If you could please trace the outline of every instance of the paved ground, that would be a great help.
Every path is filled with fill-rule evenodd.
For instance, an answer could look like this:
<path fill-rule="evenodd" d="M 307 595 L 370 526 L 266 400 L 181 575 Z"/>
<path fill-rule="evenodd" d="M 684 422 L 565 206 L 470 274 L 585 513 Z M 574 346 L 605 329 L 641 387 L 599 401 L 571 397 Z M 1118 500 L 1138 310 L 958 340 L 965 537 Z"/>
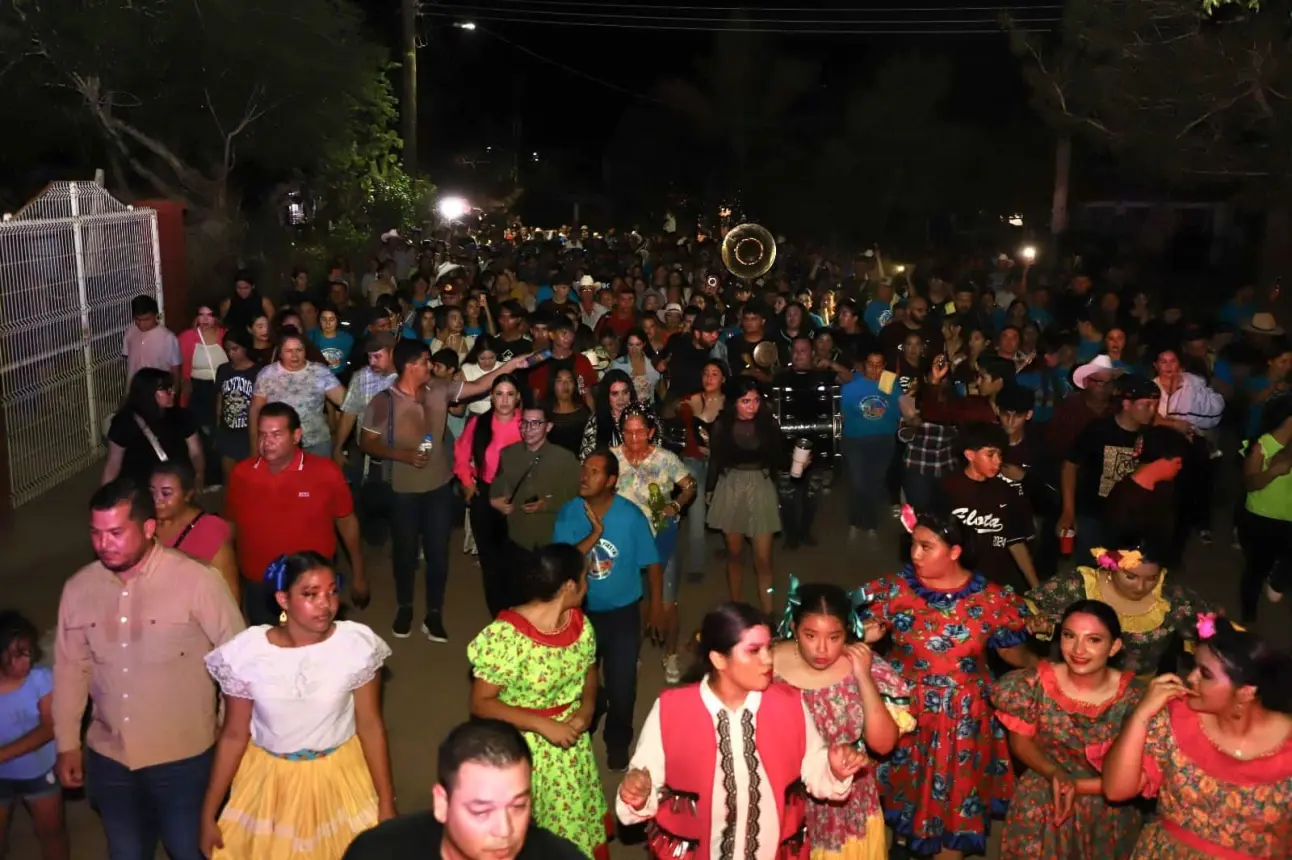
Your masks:
<path fill-rule="evenodd" d="M 400 809 L 407 811 L 428 807 L 436 746 L 448 728 L 467 716 L 466 700 L 468 669 L 464 645 L 487 621 L 477 569 L 470 559 L 454 551 L 448 596 L 450 644 L 437 646 L 418 636 L 400 641 L 388 636 L 394 608 L 388 557 L 369 555 L 373 594 L 371 607 L 350 617 L 371 625 L 393 648 L 384 706 Z M 20 509 L 4 533 L 0 565 L 0 606 L 24 611 L 43 628 L 53 626 L 62 582 L 91 558 L 85 504 L 98 472 L 83 474 Z M 851 587 L 896 569 L 897 523 L 890 523 L 877 541 L 843 541 L 843 496 L 837 488 L 823 507 L 821 535 L 834 535 L 839 542 L 793 553 L 778 552 L 775 561 L 780 578 L 793 571 L 803 579 L 831 581 Z M 1193 546 L 1181 579 L 1208 597 L 1235 606 L 1239 556 L 1225 541 L 1209 547 Z M 69 796 L 68 813 L 73 859 L 98 860 L 107 854 L 99 821 L 82 796 Z M 706 608 L 725 598 L 722 562 L 711 556 L 703 584 L 683 586 L 681 614 L 684 630 L 694 629 Z M 638 705 L 639 724 L 664 682 L 657 652 L 646 651 L 643 656 Z M 21 860 L 39 857 L 25 814 L 17 813 L 11 827 L 9 857 Z M 1285 608 L 1265 606 L 1260 629 L 1286 646 L 1292 642 L 1292 628 Z M 616 846 L 616 857 L 639 856 L 639 849 Z M 618 784 L 615 775 L 603 773 L 603 782 L 610 791 Z M 754 599 L 752 583 L 747 583 L 747 599 Z M 603 760 L 604 748 L 596 742 L 597 756 Z M 461 547 L 461 535 L 456 533 L 453 546 Z M 711 550 L 718 546 L 717 538 L 711 535 Z"/>

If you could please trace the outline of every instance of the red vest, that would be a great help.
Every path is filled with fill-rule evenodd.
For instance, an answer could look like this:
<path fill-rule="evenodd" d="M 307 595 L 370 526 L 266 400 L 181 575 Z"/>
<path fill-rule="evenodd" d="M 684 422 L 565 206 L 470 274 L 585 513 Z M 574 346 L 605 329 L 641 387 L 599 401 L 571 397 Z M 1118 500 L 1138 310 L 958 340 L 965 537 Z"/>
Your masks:
<path fill-rule="evenodd" d="M 658 704 L 665 761 L 665 791 L 652 827 L 651 844 L 654 856 L 711 858 L 713 847 L 710 843 L 714 774 L 719 765 L 717 733 L 712 717 L 703 702 L 698 685 L 693 684 L 663 691 Z M 808 857 L 808 849 L 803 834 L 805 811 L 804 795 L 797 787 L 806 750 L 805 719 L 799 691 L 779 682 L 763 692 L 755 723 L 755 746 L 770 785 L 762 785 L 763 793 L 776 799 L 780 812 L 779 834 L 759 834 L 762 841 L 775 837 L 780 845 L 779 860 Z M 739 722 L 732 721 L 731 732 L 741 731 Z"/>

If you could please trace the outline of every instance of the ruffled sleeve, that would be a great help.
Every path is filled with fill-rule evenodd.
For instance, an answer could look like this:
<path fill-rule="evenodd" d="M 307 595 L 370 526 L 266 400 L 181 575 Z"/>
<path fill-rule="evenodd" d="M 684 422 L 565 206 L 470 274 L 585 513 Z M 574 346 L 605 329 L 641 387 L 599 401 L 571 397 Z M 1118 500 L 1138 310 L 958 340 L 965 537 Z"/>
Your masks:
<path fill-rule="evenodd" d="M 998 650 L 1014 647 L 1025 643 L 1029 636 L 1026 627 L 1025 619 L 1030 613 L 1022 598 L 1017 595 L 1011 588 L 1006 587 L 997 591 L 984 593 L 989 602 L 987 616 L 995 628 L 988 641 L 988 647 Z"/>
<path fill-rule="evenodd" d="M 1068 605 L 1085 597 L 1083 582 L 1079 574 L 1070 572 L 1055 577 L 1028 592 L 1025 599 L 1030 613 L 1044 617 L 1057 624 L 1060 617 Z M 1048 636 L 1037 636 L 1042 639 L 1048 639 Z"/>
<path fill-rule="evenodd" d="M 1147 798 L 1156 797 L 1163 781 L 1163 774 L 1170 757 L 1173 742 L 1170 725 L 1169 709 L 1163 709 L 1150 720 L 1142 756 L 1142 768 L 1140 784 L 1140 795 Z M 1108 753 L 1115 742 L 1115 739 L 1099 743 L 1088 745 L 1086 749 L 1087 757 L 1094 768 L 1101 772 Z"/>
<path fill-rule="evenodd" d="M 261 627 L 253 627 L 236 636 L 206 655 L 204 662 L 209 673 L 219 686 L 223 694 L 235 698 L 254 699 L 252 679 L 247 671 L 247 662 L 244 658 L 248 650 L 253 637 L 259 637 L 263 641 L 265 628 Z"/>
<path fill-rule="evenodd" d="M 1027 737 L 1035 737 L 1039 722 L 1039 708 L 1038 699 L 1040 688 L 1037 668 L 1012 670 L 1000 678 L 992 689 L 991 700 L 996 712 L 996 717 L 1010 732 Z"/>
<path fill-rule="evenodd" d="M 353 655 L 353 664 L 347 680 L 347 689 L 356 690 L 366 685 L 376 677 L 391 654 L 391 650 L 387 644 L 367 626 L 356 623 L 348 627 L 348 653 Z"/>
<path fill-rule="evenodd" d="M 910 698 L 912 686 L 898 671 L 892 664 L 876 654 L 872 659 L 871 673 L 886 709 L 897 725 L 900 734 L 906 734 L 915 730 L 916 720 L 910 712 Z"/>
<path fill-rule="evenodd" d="M 515 648 L 511 638 L 514 634 L 514 628 L 508 623 L 494 620 L 468 644 L 467 655 L 472 667 L 472 676 L 489 684 L 505 689 L 515 685 L 517 677 L 518 661 Z"/>

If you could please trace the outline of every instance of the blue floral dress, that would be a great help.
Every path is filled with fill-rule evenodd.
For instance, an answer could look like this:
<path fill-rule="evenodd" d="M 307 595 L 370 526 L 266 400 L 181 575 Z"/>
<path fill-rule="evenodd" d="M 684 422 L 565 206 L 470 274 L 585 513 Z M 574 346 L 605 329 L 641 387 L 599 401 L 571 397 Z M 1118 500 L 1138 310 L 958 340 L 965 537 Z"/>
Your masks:
<path fill-rule="evenodd" d="M 890 757 L 877 770 L 886 822 L 915 854 L 935 854 L 943 850 L 985 854 L 989 816 L 1003 816 L 1012 793 L 1014 779 L 1009 758 L 1006 729 L 995 719 L 989 696 L 991 680 L 987 665 L 987 650 L 1012 647 L 1026 642 L 1026 604 L 1008 588 L 989 582 L 978 572 L 961 588 L 951 593 L 924 587 L 909 566 L 897 575 L 876 580 L 862 589 L 861 615 L 886 621 L 891 629 L 892 648 L 888 658 L 903 676 L 915 682 L 909 708 L 917 724 L 915 731 L 902 737 Z"/>

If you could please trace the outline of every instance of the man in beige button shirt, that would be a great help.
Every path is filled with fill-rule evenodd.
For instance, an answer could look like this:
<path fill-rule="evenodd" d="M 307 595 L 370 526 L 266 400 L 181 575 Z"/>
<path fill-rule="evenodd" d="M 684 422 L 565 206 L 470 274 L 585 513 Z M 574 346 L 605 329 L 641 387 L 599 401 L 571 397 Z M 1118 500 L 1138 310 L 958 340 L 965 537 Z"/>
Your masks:
<path fill-rule="evenodd" d="M 155 541 L 155 509 L 148 490 L 123 477 L 100 487 L 90 499 L 91 537 L 98 561 L 80 570 L 65 584 L 60 603 L 55 648 L 53 711 L 58 777 L 65 787 L 87 786 L 87 795 L 102 816 L 110 860 L 153 858 L 159 838 L 172 860 L 202 860 L 199 844 L 200 815 L 216 733 L 216 691 L 203 663 L 203 656 L 244 629 L 242 616 L 217 571 Z M 87 698 L 92 700 L 93 719 L 84 739 L 89 753 L 83 755 L 81 729 Z"/>

